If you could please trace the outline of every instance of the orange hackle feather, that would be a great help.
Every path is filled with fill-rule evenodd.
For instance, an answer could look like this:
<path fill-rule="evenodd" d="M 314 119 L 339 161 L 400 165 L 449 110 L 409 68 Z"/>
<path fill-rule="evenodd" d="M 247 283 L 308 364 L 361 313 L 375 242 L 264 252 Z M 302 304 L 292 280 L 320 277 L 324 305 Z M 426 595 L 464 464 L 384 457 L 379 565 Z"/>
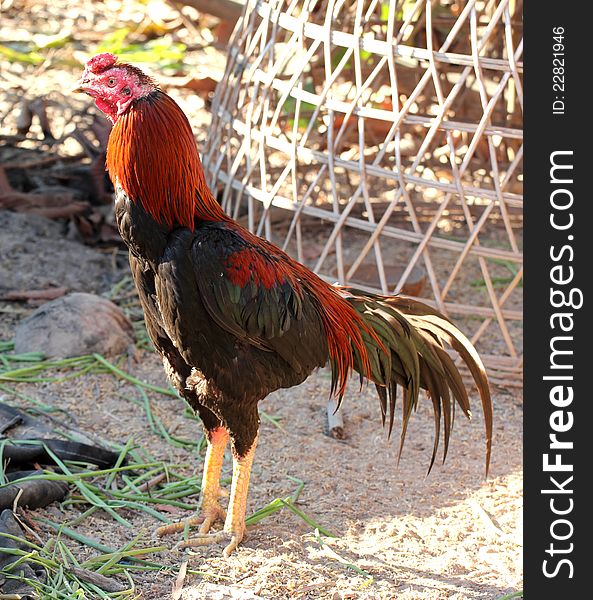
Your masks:
<path fill-rule="evenodd" d="M 141 204 L 146 211 L 159 223 L 184 225 L 193 231 L 195 217 L 205 220 L 220 221 L 229 219 L 214 198 L 207 185 L 191 127 L 184 113 L 170 97 L 159 89 L 149 96 L 140 99 L 132 109 L 119 118 L 112 129 L 107 150 L 106 166 L 113 181 L 118 181 L 128 196 Z"/>
<path fill-rule="evenodd" d="M 182 225 L 194 231 L 197 220 L 224 222 L 232 229 L 236 230 L 248 244 L 262 248 L 263 254 L 249 251 L 237 253 L 228 265 L 227 273 L 233 283 L 244 285 L 251 279 L 269 288 L 276 282 L 288 281 L 295 290 L 307 289 L 317 300 L 334 372 L 332 391 L 341 399 L 353 368 L 368 377 L 371 373 L 369 357 L 361 332 L 366 332 L 383 348 L 383 343 L 344 297 L 347 292 L 324 282 L 316 275 L 273 245 L 243 228 L 224 212 L 207 185 L 190 124 L 180 107 L 164 92 L 156 89 L 152 94 L 139 100 L 132 109 L 118 119 L 111 132 L 107 152 L 106 166 L 113 181 L 118 182 L 132 201 L 137 202 L 158 222 L 172 227 Z M 361 363 L 357 364 L 357 354 Z"/>

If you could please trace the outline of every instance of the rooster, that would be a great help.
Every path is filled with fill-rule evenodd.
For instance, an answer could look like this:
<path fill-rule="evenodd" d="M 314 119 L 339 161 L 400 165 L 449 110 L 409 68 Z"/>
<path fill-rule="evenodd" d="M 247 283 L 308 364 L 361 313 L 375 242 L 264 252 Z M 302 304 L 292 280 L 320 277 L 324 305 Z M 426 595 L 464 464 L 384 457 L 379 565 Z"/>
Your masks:
<path fill-rule="evenodd" d="M 471 416 L 468 396 L 459 371 L 445 347 L 452 346 L 469 369 L 480 393 L 486 425 L 486 470 L 490 461 L 492 428 L 492 404 L 484 366 L 470 342 L 448 319 L 430 307 L 404 296 L 382 296 L 329 284 L 268 241 L 250 233 L 222 210 L 206 183 L 192 129 L 182 110 L 152 79 L 135 66 L 119 62 L 113 54 L 103 53 L 89 59 L 74 91 L 88 93 L 113 124 L 107 148 L 106 167 L 115 187 L 115 212 L 118 228 L 129 250 L 129 262 L 142 305 L 148 334 L 162 358 L 170 383 L 198 414 L 203 424 L 207 445 L 201 490 L 200 514 L 186 521 L 159 528 L 160 535 L 182 532 L 186 526 L 200 525 L 199 532 L 183 544 L 194 546 L 224 542 L 227 557 L 244 538 L 248 484 L 259 432 L 258 402 L 275 390 L 300 385 L 316 368 L 331 365 L 331 392 L 340 404 L 352 371 L 376 385 L 382 418 L 391 433 L 398 385 L 403 389 L 401 448 L 409 419 L 418 402 L 420 387 L 427 391 L 434 409 L 435 439 L 429 471 L 436 457 L 442 420 L 446 456 L 456 400 L 467 417 Z M 220 477 L 224 452 L 229 440 L 232 448 L 233 475 L 227 512 L 220 504 Z M 211 526 L 218 520 L 224 520 L 223 530 L 211 534 Z"/>

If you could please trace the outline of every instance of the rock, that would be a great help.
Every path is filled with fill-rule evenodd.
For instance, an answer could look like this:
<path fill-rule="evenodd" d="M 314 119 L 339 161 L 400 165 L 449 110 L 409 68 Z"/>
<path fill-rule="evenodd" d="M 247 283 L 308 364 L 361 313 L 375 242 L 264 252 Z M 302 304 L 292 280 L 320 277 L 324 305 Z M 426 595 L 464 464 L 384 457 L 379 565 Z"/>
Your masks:
<path fill-rule="evenodd" d="M 15 353 L 40 352 L 51 358 L 64 358 L 96 353 L 104 355 L 116 355 L 125 351 L 134 341 L 132 325 L 121 309 L 107 299 L 92 294 L 82 293 L 73 293 L 42 305 L 29 316 L 21 321 L 17 327 L 15 335 Z"/>

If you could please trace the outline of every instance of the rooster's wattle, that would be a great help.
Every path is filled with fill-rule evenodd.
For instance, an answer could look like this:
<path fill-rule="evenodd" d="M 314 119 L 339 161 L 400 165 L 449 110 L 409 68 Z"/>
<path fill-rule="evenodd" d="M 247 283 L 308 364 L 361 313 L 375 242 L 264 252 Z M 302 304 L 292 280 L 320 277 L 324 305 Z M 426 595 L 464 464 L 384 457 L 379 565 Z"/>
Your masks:
<path fill-rule="evenodd" d="M 116 189 L 115 210 L 119 230 L 129 249 L 130 264 L 144 312 L 147 330 L 164 363 L 170 382 L 201 417 L 208 442 L 201 493 L 201 514 L 189 523 L 201 525 L 199 535 L 185 543 L 191 546 L 226 540 L 225 555 L 231 552 L 244 536 L 247 490 L 259 429 L 258 402 L 274 390 L 299 385 L 317 368 L 330 363 L 332 374 L 331 392 L 341 401 L 352 370 L 376 384 L 382 416 L 392 428 L 397 386 L 403 387 L 403 442 L 409 417 L 417 402 L 420 388 L 426 389 L 434 407 L 436 434 L 431 466 L 436 454 L 442 419 L 446 456 L 455 400 L 469 417 L 469 399 L 457 368 L 445 347 L 456 350 L 471 372 L 481 396 L 486 426 L 487 464 L 491 455 L 492 407 L 486 374 L 479 356 L 465 336 L 444 315 L 417 301 L 403 296 L 381 296 L 329 284 L 269 242 L 247 231 L 224 212 L 207 187 L 190 124 L 179 106 L 136 66 L 120 63 L 109 53 L 90 58 L 76 89 L 91 95 L 113 123 L 107 151 L 107 167 Z M 230 437 L 234 466 L 228 513 L 219 505 L 220 477 L 224 451 Z M 222 532 L 207 533 L 218 518 L 226 520 Z M 161 534 L 184 530 L 184 523 L 162 527 Z"/>

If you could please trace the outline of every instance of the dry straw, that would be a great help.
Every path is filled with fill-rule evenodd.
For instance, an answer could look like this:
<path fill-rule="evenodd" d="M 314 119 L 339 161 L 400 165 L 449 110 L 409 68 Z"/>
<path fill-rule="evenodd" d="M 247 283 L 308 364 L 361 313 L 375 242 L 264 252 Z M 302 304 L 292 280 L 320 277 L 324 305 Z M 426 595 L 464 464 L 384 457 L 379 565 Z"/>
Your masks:
<path fill-rule="evenodd" d="M 224 208 L 254 231 L 273 240 L 326 279 L 385 293 L 397 292 L 411 278 L 423 273 L 427 283 L 422 296 L 461 324 L 481 352 L 494 379 L 518 383 L 522 370 L 522 123 L 522 5 L 521 1 L 299 0 L 248 0 L 232 38 L 225 77 L 215 93 L 212 124 L 203 158 L 210 183 L 219 190 Z"/>

